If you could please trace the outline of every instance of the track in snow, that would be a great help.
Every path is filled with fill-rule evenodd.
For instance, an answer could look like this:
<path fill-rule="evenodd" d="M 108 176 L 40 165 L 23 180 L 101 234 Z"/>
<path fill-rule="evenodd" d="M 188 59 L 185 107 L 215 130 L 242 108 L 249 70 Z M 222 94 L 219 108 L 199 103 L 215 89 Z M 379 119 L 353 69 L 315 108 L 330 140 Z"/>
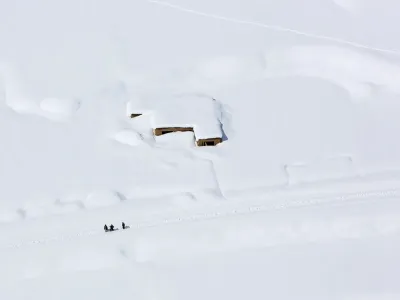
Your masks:
<path fill-rule="evenodd" d="M 400 189 L 392 189 L 390 190 L 383 190 L 361 193 L 344 194 L 339 196 L 334 196 L 307 198 L 299 200 L 287 201 L 280 200 L 279 203 L 275 203 L 252 205 L 242 205 L 246 203 L 226 203 L 215 206 L 218 210 L 188 213 L 176 216 L 167 216 L 153 220 L 149 220 L 133 223 L 126 222 L 133 231 L 151 227 L 164 226 L 172 224 L 201 221 L 230 217 L 238 215 L 244 215 L 282 210 L 293 208 L 300 208 L 311 207 L 319 205 L 340 205 L 348 203 L 362 203 L 367 201 L 391 199 L 400 197 Z M 98 230 L 94 231 L 86 230 L 76 234 L 57 236 L 36 240 L 22 241 L 19 243 L 0 246 L 0 250 L 25 247 L 27 246 L 40 245 L 57 242 L 63 242 L 85 237 L 104 234 L 104 230 Z M 121 230 L 114 233 L 115 234 L 123 232 Z"/>
<path fill-rule="evenodd" d="M 400 55 L 400 50 L 394 49 L 387 49 L 374 47 L 350 41 L 338 38 L 310 33 L 297 30 L 276 25 L 271 25 L 253 21 L 243 20 L 223 16 L 204 12 L 191 9 L 174 4 L 165 1 L 151 0 L 145 0 L 145 1 L 177 10 L 187 13 L 193 14 L 204 17 L 225 21 L 240 24 L 253 26 L 260 27 L 275 31 L 287 32 L 290 33 L 303 36 L 310 38 L 329 41 L 341 44 L 345 44 L 357 48 L 365 49 L 377 52 L 392 54 L 396 55 Z"/>

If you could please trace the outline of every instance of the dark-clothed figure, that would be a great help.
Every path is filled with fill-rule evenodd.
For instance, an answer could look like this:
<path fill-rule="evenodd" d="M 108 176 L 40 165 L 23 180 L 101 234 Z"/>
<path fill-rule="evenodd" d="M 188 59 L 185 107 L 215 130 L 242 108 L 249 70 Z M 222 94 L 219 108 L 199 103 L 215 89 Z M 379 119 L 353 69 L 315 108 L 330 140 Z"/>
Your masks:
<path fill-rule="evenodd" d="M 114 225 L 112 223 L 110 226 L 110 231 L 114 231 Z"/>
<path fill-rule="evenodd" d="M 107 231 L 108 231 L 108 226 L 106 225 L 104 225 L 104 230 Z"/>

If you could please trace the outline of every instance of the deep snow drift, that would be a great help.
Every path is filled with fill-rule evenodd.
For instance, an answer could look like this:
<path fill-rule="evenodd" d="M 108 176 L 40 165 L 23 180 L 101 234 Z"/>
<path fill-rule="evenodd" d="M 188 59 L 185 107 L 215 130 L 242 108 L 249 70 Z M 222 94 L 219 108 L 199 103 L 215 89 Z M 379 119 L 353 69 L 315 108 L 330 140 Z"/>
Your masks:
<path fill-rule="evenodd" d="M 289 10 L 284 8 L 291 2 L 259 4 L 251 1 L 243 5 L 236 3 L 225 6 L 223 1 L 185 4 L 178 1 L 172 5 L 156 1 L 131 3 L 127 1 L 88 3 L 82 4 L 72 1 L 55 4 L 42 1 L 33 5 L 21 0 L 11 4 L 2 4 L 0 17 L 4 25 L 0 33 L 3 42 L 0 54 L 2 137 L 0 177 L 3 183 L 0 207 L 11 215 L 21 211 L 25 217 L 38 205 L 50 212 L 56 201 L 75 195 L 80 202 L 99 190 L 115 191 L 129 199 L 187 192 L 201 193 L 212 190 L 221 196 L 235 190 L 277 186 L 326 179 L 337 179 L 397 168 L 400 163 L 397 140 L 392 138 L 399 132 L 400 124 L 397 119 L 400 72 L 398 57 L 392 53 L 366 49 L 322 38 L 328 36 L 351 41 L 376 49 L 396 49 L 395 39 L 367 39 L 370 26 L 360 29 L 357 24 L 372 19 L 369 10 L 361 10 L 355 15 L 336 9 L 333 2 L 327 0 L 316 9 L 312 0 L 302 5 L 304 11 L 307 6 L 330 18 L 315 20 L 301 13 L 292 19 L 297 3 Z M 155 120 L 160 125 L 188 122 L 206 130 L 200 135 L 217 135 L 222 128 L 224 143 L 212 149 L 199 149 L 176 134 L 154 139 L 151 130 Z M 190 100 L 194 96 L 215 99 L 216 117 L 193 106 L 173 103 L 177 95 Z M 125 111 L 127 103 L 134 103 L 134 109 L 154 112 L 131 120 Z M 308 36 L 274 27 L 258 27 L 252 23 L 281 26 L 316 35 Z M 397 4 L 391 3 L 378 12 L 388 18 Z M 387 22 L 375 23 L 374 31 L 388 32 Z M 347 24 L 359 32 L 356 40 L 342 25 Z"/>
<path fill-rule="evenodd" d="M 395 299 L 400 291 L 391 279 L 398 277 L 397 255 L 399 236 L 397 193 L 400 186 L 400 121 L 400 49 L 398 15 L 400 4 L 393 0 L 375 1 L 370 0 L 240 1 L 215 0 L 166 2 L 153 0 L 79 1 L 16 0 L 0 3 L 0 183 L 1 279 L 8 279 L 0 288 L 3 299 L 22 299 L 28 294 L 43 298 L 53 294 L 66 299 L 108 298 L 116 293 L 138 299 L 238 298 L 313 299 Z M 194 132 L 174 133 L 153 137 L 152 127 L 184 123 L 194 127 Z M 195 147 L 193 134 L 199 136 L 222 135 L 223 142 L 215 147 Z M 133 226 L 127 231 L 105 236 L 101 229 L 105 222 L 118 225 L 123 219 Z M 262 287 L 261 276 L 272 281 L 269 288 Z M 286 281 L 294 289 L 281 293 Z M 144 115 L 130 119 L 130 110 Z M 218 282 L 219 292 L 213 294 L 214 282 Z M 190 99 L 206 99 L 194 105 Z M 110 274 L 115 277 L 106 288 Z"/>

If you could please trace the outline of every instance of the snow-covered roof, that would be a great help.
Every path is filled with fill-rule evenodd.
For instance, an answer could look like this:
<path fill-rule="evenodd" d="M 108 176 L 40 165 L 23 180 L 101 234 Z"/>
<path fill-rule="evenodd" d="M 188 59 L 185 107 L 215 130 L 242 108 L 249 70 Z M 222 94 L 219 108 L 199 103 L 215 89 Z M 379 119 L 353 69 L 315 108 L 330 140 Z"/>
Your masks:
<path fill-rule="evenodd" d="M 151 116 L 151 125 L 153 129 L 157 128 L 180 127 L 188 127 L 193 128 L 197 140 L 209 138 L 222 138 L 222 132 L 219 118 L 220 112 L 214 100 L 210 97 L 191 94 L 175 96 L 161 94 L 141 98 L 137 97 L 126 104 L 128 117 L 132 114 L 144 114 L 149 113 Z"/>
<path fill-rule="evenodd" d="M 193 128 L 197 140 L 201 139 L 222 137 L 222 133 L 219 118 L 219 112 L 214 100 L 210 97 L 193 95 L 181 95 L 183 96 L 168 97 L 164 97 L 153 103 L 152 125 L 153 129 L 157 128 L 174 127 L 189 127 Z"/>
<path fill-rule="evenodd" d="M 126 106 L 126 110 L 127 116 L 131 116 L 131 114 L 145 114 L 151 112 L 146 105 L 143 99 L 139 98 L 135 98 L 127 103 Z"/>

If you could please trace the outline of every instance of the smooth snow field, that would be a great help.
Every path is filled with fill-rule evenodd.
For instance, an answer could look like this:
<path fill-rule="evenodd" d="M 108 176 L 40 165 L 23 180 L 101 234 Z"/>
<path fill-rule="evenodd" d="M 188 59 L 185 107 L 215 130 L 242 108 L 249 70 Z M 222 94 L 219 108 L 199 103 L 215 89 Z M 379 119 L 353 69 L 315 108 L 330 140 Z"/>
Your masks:
<path fill-rule="evenodd" d="M 400 299 L 400 42 L 399 2 L 394 0 L 246 0 L 136 0 L 2 1 L 0 10 L 0 299 L 76 299 L 205 300 L 280 299 L 389 300 Z M 157 127 L 183 127 L 191 130 L 155 136 L 152 130 Z M 215 146 L 198 147 L 197 140 L 219 137 L 222 142 Z M 120 230 L 105 233 L 102 226 L 113 223 Z M 131 228 L 122 231 L 122 220 Z"/>

